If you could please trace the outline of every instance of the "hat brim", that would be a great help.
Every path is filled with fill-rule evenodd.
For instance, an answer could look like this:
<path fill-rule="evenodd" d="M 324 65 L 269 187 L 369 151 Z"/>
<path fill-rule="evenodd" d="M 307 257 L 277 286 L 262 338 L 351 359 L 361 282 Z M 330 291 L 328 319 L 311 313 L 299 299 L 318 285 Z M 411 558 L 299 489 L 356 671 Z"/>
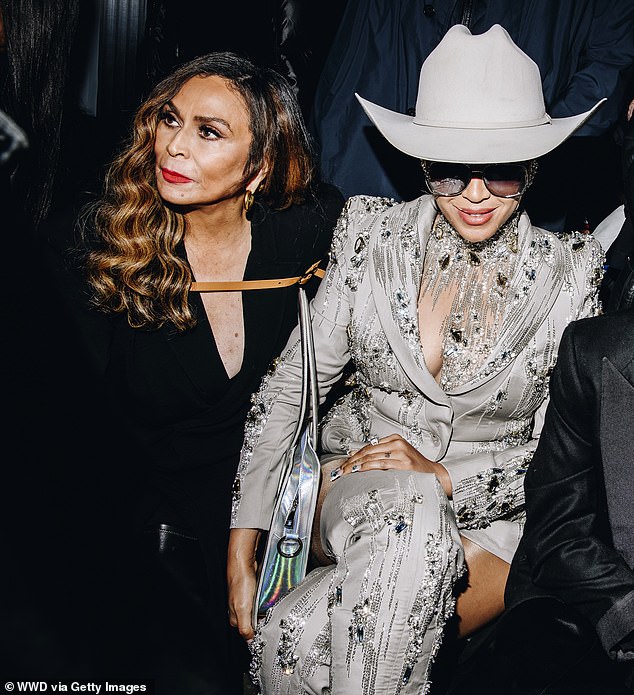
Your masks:
<path fill-rule="evenodd" d="M 365 112 L 384 137 L 395 147 L 406 154 L 423 160 L 476 164 L 525 161 L 540 157 L 553 150 L 570 136 L 607 100 L 601 99 L 593 108 L 579 115 L 555 119 L 541 125 L 499 129 L 459 128 L 414 124 L 414 117 L 395 112 L 375 104 L 354 93 Z"/>

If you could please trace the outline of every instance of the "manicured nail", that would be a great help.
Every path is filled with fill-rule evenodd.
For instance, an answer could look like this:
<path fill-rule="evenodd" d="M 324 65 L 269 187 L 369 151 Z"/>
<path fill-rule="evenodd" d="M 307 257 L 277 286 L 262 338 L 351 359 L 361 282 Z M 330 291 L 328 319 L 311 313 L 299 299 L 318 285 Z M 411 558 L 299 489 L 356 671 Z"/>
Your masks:
<path fill-rule="evenodd" d="M 342 469 L 340 468 L 335 468 L 337 469 L 333 469 L 330 473 L 330 480 L 333 481 L 340 477 L 342 474 Z"/>

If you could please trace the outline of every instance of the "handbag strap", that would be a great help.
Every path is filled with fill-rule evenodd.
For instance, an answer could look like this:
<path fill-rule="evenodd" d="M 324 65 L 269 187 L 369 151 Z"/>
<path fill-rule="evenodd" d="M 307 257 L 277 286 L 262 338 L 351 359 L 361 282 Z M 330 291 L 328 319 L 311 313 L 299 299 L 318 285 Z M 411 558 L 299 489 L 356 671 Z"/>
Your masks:
<path fill-rule="evenodd" d="M 291 449 L 296 447 L 302 434 L 307 416 L 310 418 L 308 433 L 312 447 L 316 450 L 318 427 L 318 397 L 316 363 L 309 304 L 304 285 L 314 276 L 323 278 L 326 272 L 318 266 L 320 261 L 316 261 L 300 276 L 277 279 L 228 282 L 191 282 L 190 291 L 205 292 L 253 290 L 286 287 L 298 284 L 298 309 L 302 362 L 302 384 L 300 410 L 291 442 Z M 277 494 L 289 472 L 290 468 L 281 475 Z"/>
<path fill-rule="evenodd" d="M 315 354 L 309 304 L 304 285 L 314 276 L 321 278 L 325 276 L 325 271 L 319 267 L 320 261 L 316 261 L 300 276 L 277 279 L 240 281 L 232 282 L 191 282 L 190 291 L 205 292 L 252 290 L 286 287 L 298 284 L 298 307 L 302 361 L 302 386 L 300 412 L 292 439 L 291 447 L 296 446 L 301 435 L 306 417 L 310 417 L 310 427 L 309 434 L 312 446 L 316 449 L 317 441 L 317 426 L 318 398 Z"/>
<path fill-rule="evenodd" d="M 304 288 L 300 284 L 298 294 L 298 306 L 300 337 L 300 344 L 302 359 L 302 384 L 300 402 L 300 409 L 289 449 L 293 449 L 298 443 L 307 420 L 309 417 L 309 435 L 311 444 L 315 449 L 317 442 L 317 423 L 318 397 L 316 373 L 316 363 L 312 329 L 309 302 Z"/>
<path fill-rule="evenodd" d="M 302 390 L 300 414 L 297 421 L 296 428 L 293 438 L 293 446 L 297 444 L 306 418 L 310 418 L 310 425 L 309 434 L 312 446 L 316 449 L 317 441 L 317 428 L 318 396 L 315 352 L 309 303 L 304 287 L 300 284 L 298 295 L 299 324 L 302 355 Z"/>
<path fill-rule="evenodd" d="M 307 433 L 312 447 L 316 451 L 318 428 L 318 395 L 316 363 L 309 302 L 304 287 L 300 284 L 298 290 L 298 307 L 300 338 L 300 346 L 302 358 L 302 378 L 300 404 L 300 408 L 290 445 L 287 451 L 292 452 L 298 445 L 306 424 L 307 416 L 309 420 Z M 277 500 L 290 473 L 293 465 L 293 457 L 288 455 L 285 468 L 281 472 L 276 495 Z"/>
<path fill-rule="evenodd" d="M 319 268 L 319 261 L 314 263 L 300 276 L 285 278 L 258 280 L 252 280 L 229 282 L 201 282 L 195 281 L 190 284 L 190 291 L 201 292 L 236 291 L 279 288 L 291 286 L 295 284 L 302 286 L 308 282 L 314 276 L 323 278 L 325 273 L 323 269 Z"/>

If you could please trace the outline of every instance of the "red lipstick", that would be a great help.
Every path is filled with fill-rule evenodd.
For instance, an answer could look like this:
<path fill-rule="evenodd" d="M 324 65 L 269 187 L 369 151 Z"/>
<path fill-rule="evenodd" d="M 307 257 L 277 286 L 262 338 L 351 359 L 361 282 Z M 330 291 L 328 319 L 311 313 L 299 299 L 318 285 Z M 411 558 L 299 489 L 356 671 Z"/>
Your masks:
<path fill-rule="evenodd" d="M 179 173 L 165 168 L 161 168 L 161 172 L 164 179 L 169 183 L 178 184 L 187 183 L 193 180 Z"/>

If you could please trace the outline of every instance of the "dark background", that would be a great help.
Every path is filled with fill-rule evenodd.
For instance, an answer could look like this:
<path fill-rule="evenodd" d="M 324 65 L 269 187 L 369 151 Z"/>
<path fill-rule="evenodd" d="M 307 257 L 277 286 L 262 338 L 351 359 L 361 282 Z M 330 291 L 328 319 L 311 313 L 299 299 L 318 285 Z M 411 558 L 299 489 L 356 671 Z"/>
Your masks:
<path fill-rule="evenodd" d="M 277 69 L 294 81 L 301 104 L 307 115 L 317 77 L 343 2 L 285 3 L 262 0 L 220 2 L 191 0 L 82 0 L 68 73 L 61 136 L 62 143 L 54 196 L 48 219 L 34 235 L 20 207 L 2 195 L 4 251 L 4 423 L 5 444 L 1 501 L 3 544 L 0 597 L 0 683 L 21 680 L 155 680 L 159 691 L 168 695 L 213 695 L 209 688 L 195 681 L 197 667 L 210 660 L 207 651 L 213 648 L 201 617 L 188 605 L 160 604 L 163 592 L 170 593 L 169 579 L 154 567 L 155 558 L 133 543 L 131 512 L 144 465 L 107 400 L 91 354 L 67 307 L 68 298 L 81 292 L 67 272 L 63 250 L 72 240 L 72 219 L 83 203 L 99 192 L 104 169 L 128 132 L 133 112 L 152 86 L 175 66 L 209 50 L 234 50 Z M 290 29 L 301 26 L 301 38 Z M 193 682 L 183 681 L 191 671 Z"/>
<path fill-rule="evenodd" d="M 3 315 L 6 341 L 12 348 L 4 359 L 5 435 L 2 494 L 3 528 L 2 613 L 0 635 L 0 687 L 6 680 L 153 678 L 187 670 L 188 664 L 206 658 L 195 650 L 202 644 L 200 616 L 193 615 L 180 649 L 165 655 L 161 638 L 170 628 L 170 615 L 154 611 L 163 590 L 150 559 L 142 556 L 132 542 L 128 512 L 143 474 L 142 463 L 105 398 L 88 353 L 61 299 L 81 290 L 67 285 L 62 250 L 68 243 L 69 220 L 84 200 L 98 193 L 105 166 L 129 130 L 131 115 L 150 88 L 176 65 L 211 50 L 236 50 L 287 75 L 293 82 L 307 121 L 316 84 L 346 0 L 275 2 L 271 0 L 83 0 L 71 58 L 62 131 L 61 158 L 49 223 L 38 233 L 38 259 L 24 253 L 24 238 L 30 233 L 18 212 L 13 218 L 4 207 L 5 309 Z M 577 165 L 586 168 L 593 195 L 600 195 L 600 182 L 605 186 L 598 219 L 612 211 L 618 198 L 618 149 L 609 139 L 606 146 L 587 153 Z M 167 695 L 185 695 L 185 690 L 166 689 Z"/>

